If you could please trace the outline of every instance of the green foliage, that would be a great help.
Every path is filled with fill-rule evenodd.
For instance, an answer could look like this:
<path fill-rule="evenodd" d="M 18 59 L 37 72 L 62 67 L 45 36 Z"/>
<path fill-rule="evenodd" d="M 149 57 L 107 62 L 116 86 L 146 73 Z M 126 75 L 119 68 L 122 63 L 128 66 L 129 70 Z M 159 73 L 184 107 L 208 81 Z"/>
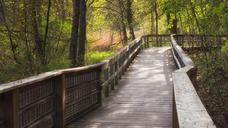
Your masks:
<path fill-rule="evenodd" d="M 66 58 L 68 57 L 58 57 L 60 58 L 56 58 L 53 60 L 47 65 L 46 65 L 45 69 L 46 68 L 45 70 L 47 71 L 48 70 L 49 71 L 59 69 L 69 68 L 71 64 L 70 63 L 69 59 Z"/>
<path fill-rule="evenodd" d="M 114 52 L 115 51 L 91 51 L 93 52 L 88 52 L 87 55 L 87 64 L 94 64 L 100 62 L 108 57 L 112 56 Z"/>
<path fill-rule="evenodd" d="M 228 54 L 228 40 L 226 40 L 224 45 L 221 50 L 223 52 L 221 53 Z"/>
<path fill-rule="evenodd" d="M 69 67 L 70 65 L 68 54 L 69 48 L 72 24 L 72 16 L 73 12 L 72 7 L 72 1 L 52 1 L 51 9 L 50 13 L 47 40 L 46 53 L 47 65 L 40 65 L 39 59 L 35 45 L 34 38 L 32 11 L 32 1 L 17 1 L 9 0 L 7 1 L 3 1 L 5 16 L 5 22 L 1 14 L 0 19 L 0 75 L 8 80 L 12 80 L 18 77 L 11 76 L 16 73 L 9 73 L 17 69 L 19 76 L 24 77 L 26 73 L 29 75 L 51 70 Z M 172 20 L 176 18 L 178 22 L 178 26 L 179 32 L 186 33 L 199 33 L 198 29 L 200 29 L 203 34 L 227 34 L 228 28 L 228 18 L 227 1 L 211 0 L 210 1 L 204 0 L 197 1 L 179 0 L 156 0 L 158 4 L 159 25 L 159 33 L 169 33 L 172 26 Z M 88 64 L 96 63 L 113 54 L 115 52 L 110 48 L 105 51 L 90 51 L 98 44 L 93 44 L 98 40 L 93 34 L 99 31 L 106 30 L 111 30 L 117 35 L 119 35 L 121 31 L 118 25 L 121 21 L 118 11 L 120 11 L 117 1 L 113 1 L 108 2 L 105 0 L 87 0 L 87 47 L 88 51 L 86 58 Z M 137 0 L 133 0 L 132 11 L 133 9 L 133 23 L 135 31 L 140 30 L 143 34 L 154 33 L 155 27 L 154 6 L 155 0 Z M 48 1 L 38 1 L 40 4 L 38 11 L 39 16 L 37 16 L 38 22 L 40 22 L 38 27 L 42 41 L 44 38 L 48 6 Z M 9 35 L 11 34 L 15 49 L 15 55 L 21 64 L 16 63 L 14 59 Z M 221 61 L 227 59 L 227 43 L 222 49 Z M 195 23 L 198 19 L 199 26 Z M 7 25 L 10 32 L 6 31 Z M 19 71 L 21 69 L 26 70 L 25 72 Z M 194 15 L 192 9 L 195 11 L 196 15 Z M 123 21 L 127 26 L 125 18 Z M 26 66 L 31 68 L 22 68 Z M 119 45 L 115 47 L 123 47 Z M 109 3 L 113 2 L 113 5 Z"/>

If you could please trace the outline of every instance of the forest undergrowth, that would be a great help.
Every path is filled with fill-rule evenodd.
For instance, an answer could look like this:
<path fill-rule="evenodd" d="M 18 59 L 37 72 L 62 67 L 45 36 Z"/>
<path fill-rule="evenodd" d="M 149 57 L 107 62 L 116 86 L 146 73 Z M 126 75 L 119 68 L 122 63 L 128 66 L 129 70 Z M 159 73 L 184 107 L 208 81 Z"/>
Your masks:
<path fill-rule="evenodd" d="M 214 50 L 206 53 L 191 53 L 190 55 L 194 62 L 197 67 L 198 77 L 197 75 L 198 84 L 197 91 L 202 101 L 213 120 L 217 127 L 219 128 L 223 128 L 228 127 L 228 52 L 227 54 L 228 43 L 226 43 L 222 48 L 218 50 Z"/>

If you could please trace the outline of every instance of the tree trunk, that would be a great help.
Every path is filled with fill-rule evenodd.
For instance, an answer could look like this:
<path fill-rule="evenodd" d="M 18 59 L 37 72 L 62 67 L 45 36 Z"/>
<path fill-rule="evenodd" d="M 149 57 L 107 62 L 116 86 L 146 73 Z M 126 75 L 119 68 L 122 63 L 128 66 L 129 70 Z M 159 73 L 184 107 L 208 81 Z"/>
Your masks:
<path fill-rule="evenodd" d="M 80 18 L 79 25 L 80 25 L 79 28 L 79 49 L 78 60 L 79 66 L 81 66 L 85 65 L 85 58 L 86 42 L 86 10 L 87 12 L 86 4 L 86 0 L 81 0 L 80 5 L 80 16 L 79 20 Z"/>
<path fill-rule="evenodd" d="M 127 37 L 126 24 L 125 26 L 124 22 L 121 23 L 122 34 L 123 40 L 123 44 L 126 45 L 127 43 L 128 37 Z"/>
<path fill-rule="evenodd" d="M 24 10 L 24 18 L 25 16 L 24 21 L 24 26 L 25 36 L 24 34 L 25 38 L 26 52 L 27 59 L 29 64 L 29 70 L 32 71 L 33 71 L 33 60 L 31 47 L 28 39 L 28 35 L 27 31 L 28 25 L 27 27 L 28 23 L 28 19 L 27 19 L 28 17 L 27 12 L 28 14 L 28 10 L 27 8 L 28 4 L 27 4 L 26 0 L 23 1 L 24 8 L 23 12 Z"/>
<path fill-rule="evenodd" d="M 172 26 L 171 33 L 176 34 L 177 34 L 178 30 L 177 25 L 178 22 L 176 14 L 175 13 L 175 17 L 172 22 Z"/>
<path fill-rule="evenodd" d="M 193 6 L 192 2 L 190 2 L 191 10 L 193 16 L 195 20 L 198 30 L 199 33 L 201 33 L 200 25 L 197 17 L 196 14 L 194 4 Z"/>
<path fill-rule="evenodd" d="M 181 13 L 179 13 L 178 16 L 179 16 L 180 24 L 180 32 L 178 33 L 183 33 L 184 28 L 183 27 L 183 23 L 181 15 Z"/>
<path fill-rule="evenodd" d="M 133 41 L 135 38 L 135 36 L 133 26 L 133 22 L 132 9 L 131 10 L 132 4 L 132 0 L 127 0 L 127 20 L 129 29 L 130 37 Z"/>
<path fill-rule="evenodd" d="M 43 42 L 44 44 L 44 42 L 39 31 L 39 26 L 41 22 L 40 11 L 41 4 L 39 0 L 33 0 L 32 3 L 32 23 L 33 33 L 35 44 L 36 53 L 39 59 L 41 64 L 44 65 L 46 64 L 45 54 L 44 47 Z"/>
<path fill-rule="evenodd" d="M 0 21 L 3 22 L 4 25 L 6 29 L 7 33 L 7 35 L 9 39 L 11 50 L 13 54 L 14 61 L 19 64 L 20 64 L 19 60 L 18 60 L 16 52 L 17 48 L 17 44 L 15 44 L 13 40 L 12 33 L 11 29 L 10 29 L 6 19 L 6 16 L 3 4 L 3 1 L 0 1 L 0 15 L 1 13 L 0 17 Z"/>
<path fill-rule="evenodd" d="M 124 2 L 120 0 L 118 0 L 118 4 L 120 12 L 120 17 L 121 19 L 120 23 L 122 36 L 123 38 L 122 43 L 123 41 L 123 45 L 126 45 L 128 40 L 127 32 L 126 28 L 125 19 L 126 18 L 125 15 L 126 11 L 124 6 Z"/>
<path fill-rule="evenodd" d="M 154 26 L 154 16 L 153 12 L 154 14 L 153 7 L 151 7 L 152 10 L 150 19 L 151 21 L 150 22 L 151 24 L 150 29 L 150 33 L 153 34 L 155 29 Z"/>
<path fill-rule="evenodd" d="M 46 54 L 47 41 L 48 35 L 49 26 L 49 22 L 51 7 L 51 0 L 48 0 L 48 7 L 46 17 L 46 23 L 44 36 L 43 49 L 44 52 L 43 55 L 46 61 L 48 60 Z"/>
<path fill-rule="evenodd" d="M 72 0 L 73 6 L 73 12 L 72 23 L 71 38 L 70 48 L 69 57 L 71 61 L 72 66 L 77 66 L 78 48 L 78 33 L 79 25 L 79 21 L 80 9 L 79 11 L 80 5 L 80 0 Z"/>
<path fill-rule="evenodd" d="M 155 1 L 154 5 L 154 9 L 156 22 L 156 31 L 155 29 L 156 33 L 155 31 L 156 35 L 156 42 L 158 47 L 160 44 L 158 44 L 158 16 L 157 5 L 157 1 Z"/>

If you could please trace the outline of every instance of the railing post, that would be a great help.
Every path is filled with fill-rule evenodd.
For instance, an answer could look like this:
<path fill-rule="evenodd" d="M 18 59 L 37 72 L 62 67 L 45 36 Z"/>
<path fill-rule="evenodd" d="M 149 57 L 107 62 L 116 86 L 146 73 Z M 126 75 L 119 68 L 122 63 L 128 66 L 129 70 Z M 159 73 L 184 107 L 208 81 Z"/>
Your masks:
<path fill-rule="evenodd" d="M 100 67 L 99 68 L 97 72 L 98 80 L 98 91 L 99 89 L 98 98 L 98 103 L 101 107 L 103 99 L 102 96 L 103 98 L 102 93 L 102 88 L 103 90 L 102 83 L 103 83 L 102 78 L 102 70 L 104 65 Z"/>
<path fill-rule="evenodd" d="M 119 65 L 118 66 L 120 71 L 119 72 L 119 79 L 123 78 L 122 77 L 122 73 L 123 69 L 122 67 L 123 63 L 122 62 L 123 56 L 121 54 L 121 58 L 119 60 Z"/>
<path fill-rule="evenodd" d="M 0 110 L 1 116 L 0 114 L 0 119 L 2 119 L 1 123 L 3 124 L 0 124 L 1 128 L 19 128 L 19 114 L 18 110 L 19 112 L 18 97 L 19 99 L 18 93 L 18 89 L 15 90 L 1 94 L 0 95 Z"/>
<path fill-rule="evenodd" d="M 150 39 L 146 40 L 147 47 L 149 48 L 150 47 L 149 40 Z"/>
<path fill-rule="evenodd" d="M 150 47 L 149 44 L 149 37 L 147 36 L 145 38 L 145 42 L 146 42 L 148 49 Z"/>
<path fill-rule="evenodd" d="M 142 46 L 143 49 L 148 48 L 148 44 L 145 40 L 145 37 L 142 37 L 140 41 L 141 41 L 142 44 L 143 42 L 143 48 Z"/>
<path fill-rule="evenodd" d="M 119 55 L 114 65 L 115 67 L 115 75 L 116 73 L 115 80 L 115 87 L 118 83 L 119 79 L 119 75 L 118 71 L 119 67 L 118 64 L 119 60 L 118 62 L 119 58 Z"/>
<path fill-rule="evenodd" d="M 114 88 L 115 84 L 115 78 L 113 78 L 113 76 L 115 72 L 114 65 L 112 61 L 109 66 L 110 66 L 110 72 L 109 73 L 111 77 L 112 77 L 110 81 L 111 89 L 112 90 L 116 89 Z"/>
<path fill-rule="evenodd" d="M 109 61 L 105 61 L 107 62 L 103 65 L 102 69 L 101 78 L 102 83 L 104 83 L 102 87 L 102 91 L 103 93 L 102 97 L 108 97 L 109 95 L 110 89 L 111 91 L 110 86 L 110 81 L 108 81 L 110 77 L 109 73 L 110 71 L 109 66 L 110 68 L 109 63 Z"/>
<path fill-rule="evenodd" d="M 65 124 L 64 114 L 65 110 L 65 75 L 64 74 L 60 75 L 60 76 L 56 78 L 55 84 L 57 85 L 56 88 L 56 107 L 57 105 L 56 109 L 55 124 L 56 126 L 54 127 L 59 128 L 64 128 Z"/>
<path fill-rule="evenodd" d="M 13 100 L 12 98 L 13 104 L 13 122 L 14 128 L 19 128 L 20 127 L 19 116 L 19 96 L 18 89 L 17 89 L 13 91 Z"/>

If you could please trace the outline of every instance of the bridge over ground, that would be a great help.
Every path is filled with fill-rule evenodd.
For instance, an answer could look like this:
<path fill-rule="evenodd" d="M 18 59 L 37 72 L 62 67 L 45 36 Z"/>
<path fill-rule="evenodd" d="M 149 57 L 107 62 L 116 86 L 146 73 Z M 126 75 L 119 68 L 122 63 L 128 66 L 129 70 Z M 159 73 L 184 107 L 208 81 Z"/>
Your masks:
<path fill-rule="evenodd" d="M 196 128 L 215 127 L 213 122 L 207 112 L 200 100 L 195 90 L 196 82 L 196 69 L 191 59 L 187 56 L 179 45 L 183 46 L 183 48 L 200 49 L 205 48 L 204 40 L 208 40 L 211 44 L 205 44 L 211 48 L 221 47 L 222 37 L 193 35 L 145 35 L 135 40 L 121 50 L 116 54 L 101 63 L 83 67 L 60 70 L 44 73 L 39 75 L 9 83 L 0 85 L 0 128 L 61 128 L 65 127 L 72 128 L 81 128 L 85 127 L 98 128 L 121 128 L 130 127 L 128 128 L 175 127 Z M 160 46 L 169 45 L 169 47 L 150 47 L 155 45 Z M 198 46 L 197 44 L 191 42 L 198 42 Z"/>

